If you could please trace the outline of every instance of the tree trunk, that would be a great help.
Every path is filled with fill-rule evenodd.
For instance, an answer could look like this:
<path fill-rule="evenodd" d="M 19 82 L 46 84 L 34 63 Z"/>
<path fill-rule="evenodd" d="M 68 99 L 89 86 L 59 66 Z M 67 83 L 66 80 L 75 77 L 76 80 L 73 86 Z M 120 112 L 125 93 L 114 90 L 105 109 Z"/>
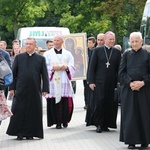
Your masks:
<path fill-rule="evenodd" d="M 116 37 L 116 44 L 117 42 L 117 32 L 116 27 L 117 19 L 114 17 L 112 17 L 111 21 L 112 19 L 112 31 L 115 33 Z"/>
<path fill-rule="evenodd" d="M 16 40 L 17 37 L 18 25 L 16 20 L 14 23 L 14 37 Z"/>

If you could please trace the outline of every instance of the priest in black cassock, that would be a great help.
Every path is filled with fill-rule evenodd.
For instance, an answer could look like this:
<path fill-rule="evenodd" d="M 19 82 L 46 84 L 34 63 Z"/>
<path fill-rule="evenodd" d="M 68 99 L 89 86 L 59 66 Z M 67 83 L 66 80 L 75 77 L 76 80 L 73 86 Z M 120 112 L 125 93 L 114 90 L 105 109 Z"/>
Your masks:
<path fill-rule="evenodd" d="M 109 128 L 116 128 L 116 122 L 118 106 L 117 102 L 114 101 L 114 90 L 117 85 L 118 73 L 120 62 L 121 56 L 121 52 L 115 48 L 113 47 L 115 43 L 115 35 L 113 32 L 109 31 L 105 33 L 105 45 L 100 47 L 96 47 L 93 51 L 89 67 L 88 74 L 88 79 L 89 85 L 91 89 L 93 92 L 93 98 L 90 99 L 89 105 L 87 110 L 86 119 L 86 124 L 87 126 L 94 125 L 97 127 L 96 132 L 100 133 L 103 131 L 109 131 L 108 127 Z"/>
<path fill-rule="evenodd" d="M 141 144 L 139 149 L 143 149 L 148 147 L 148 145 L 150 142 L 150 53 L 146 50 L 142 48 L 142 36 L 140 32 L 134 32 L 130 34 L 130 43 L 132 48 L 130 51 L 126 51 L 123 55 L 123 57 L 121 61 L 119 72 L 121 87 L 121 122 L 120 137 L 120 141 L 126 143 L 124 144 L 128 144 L 128 149 L 135 149 L 136 144 Z"/>
<path fill-rule="evenodd" d="M 88 47 L 87 50 L 88 56 L 87 54 L 88 65 L 90 63 L 90 59 L 92 55 L 92 52 L 95 47 L 96 41 L 95 37 L 89 37 L 87 43 Z M 90 93 L 91 89 L 89 87 L 88 81 L 87 80 L 83 80 L 84 90 L 84 98 L 85 104 L 84 109 L 87 109 L 88 104 L 88 100 L 90 96 Z M 87 72 L 88 73 L 88 70 L 87 68 Z M 87 74 L 87 76 L 89 75 Z"/>
<path fill-rule="evenodd" d="M 12 85 L 10 87 L 10 94 L 15 96 L 14 97 L 12 104 L 12 110 L 13 116 L 11 117 L 7 132 L 8 135 L 17 136 L 17 140 L 21 140 L 24 138 L 28 139 L 32 139 L 35 137 L 43 139 L 43 132 L 42 111 L 42 95 L 45 96 L 49 90 L 49 84 L 48 75 L 45 58 L 35 52 L 36 47 L 36 42 L 34 38 L 27 38 L 26 43 L 26 52 L 18 54 L 15 58 L 12 68 L 14 77 L 14 81 Z"/>

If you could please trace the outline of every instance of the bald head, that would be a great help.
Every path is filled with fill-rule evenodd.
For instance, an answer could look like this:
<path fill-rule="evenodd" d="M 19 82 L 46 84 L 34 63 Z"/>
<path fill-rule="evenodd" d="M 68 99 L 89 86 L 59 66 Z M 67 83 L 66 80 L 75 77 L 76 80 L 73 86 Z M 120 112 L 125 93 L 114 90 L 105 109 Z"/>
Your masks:
<path fill-rule="evenodd" d="M 54 48 L 59 49 L 63 48 L 62 47 L 62 45 L 64 41 L 63 37 L 60 35 L 58 35 L 54 37 Z"/>
<path fill-rule="evenodd" d="M 97 36 L 97 47 L 103 46 L 105 42 L 104 39 L 104 34 L 103 33 L 99 33 Z"/>

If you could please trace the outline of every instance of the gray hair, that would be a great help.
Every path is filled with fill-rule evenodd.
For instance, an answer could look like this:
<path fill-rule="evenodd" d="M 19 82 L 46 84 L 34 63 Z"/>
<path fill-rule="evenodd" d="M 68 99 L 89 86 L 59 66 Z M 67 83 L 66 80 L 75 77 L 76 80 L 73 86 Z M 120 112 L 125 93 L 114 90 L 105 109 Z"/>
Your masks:
<path fill-rule="evenodd" d="M 116 48 L 121 51 L 122 49 L 121 45 L 118 44 L 114 46 Z"/>
<path fill-rule="evenodd" d="M 141 32 L 132 32 L 130 35 L 130 39 L 132 36 L 137 36 L 141 38 L 139 39 L 142 39 L 142 35 Z"/>
<path fill-rule="evenodd" d="M 27 40 L 33 40 L 36 45 L 36 41 L 34 37 L 28 37 Z"/>
<path fill-rule="evenodd" d="M 102 33 L 100 33 L 97 35 L 97 39 L 99 36 L 104 36 L 106 34 Z"/>

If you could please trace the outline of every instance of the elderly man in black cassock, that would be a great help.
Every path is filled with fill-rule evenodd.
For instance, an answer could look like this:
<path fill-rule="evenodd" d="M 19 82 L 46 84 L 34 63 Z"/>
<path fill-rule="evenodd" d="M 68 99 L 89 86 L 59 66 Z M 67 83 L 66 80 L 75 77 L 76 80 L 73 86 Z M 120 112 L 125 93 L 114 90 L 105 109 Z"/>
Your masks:
<path fill-rule="evenodd" d="M 115 43 L 115 35 L 113 32 L 109 31 L 105 33 L 105 45 L 100 47 L 96 47 L 93 52 L 92 55 L 89 67 L 88 74 L 88 80 L 90 88 L 93 92 L 93 97 L 91 96 L 86 116 L 86 124 L 87 126 L 91 125 L 95 125 L 97 128 L 96 127 L 96 132 L 100 133 L 103 131 L 109 131 L 108 127 L 109 128 L 116 128 L 116 122 L 118 106 L 117 102 L 114 101 L 114 90 L 117 85 L 118 72 L 120 63 L 121 56 L 121 52 L 117 50 L 117 49 L 113 47 Z"/>
<path fill-rule="evenodd" d="M 14 81 L 12 85 L 10 87 L 10 94 L 15 96 L 14 97 L 12 104 L 12 110 L 13 116 L 11 117 L 9 125 L 6 133 L 13 136 L 17 136 L 17 140 L 21 140 L 24 138 L 32 140 L 34 137 L 41 138 L 41 139 L 44 137 L 43 132 L 42 111 L 42 95 L 45 96 L 49 90 L 49 84 L 48 75 L 45 58 L 35 52 L 36 46 L 37 48 L 36 42 L 34 38 L 27 38 L 26 43 L 26 52 L 18 54 L 15 58 L 12 68 L 14 77 Z"/>
<path fill-rule="evenodd" d="M 150 142 L 150 53 L 146 50 L 142 48 L 142 36 L 140 32 L 134 32 L 130 34 L 130 43 L 132 48 L 130 51 L 126 51 L 123 55 L 123 57 L 121 61 L 119 72 L 121 87 L 121 121 L 120 140 L 121 142 L 125 142 L 125 144 L 128 144 L 128 149 L 135 149 L 136 144 L 141 144 L 139 148 L 139 149 L 143 149 L 148 147 L 148 145 Z"/>

